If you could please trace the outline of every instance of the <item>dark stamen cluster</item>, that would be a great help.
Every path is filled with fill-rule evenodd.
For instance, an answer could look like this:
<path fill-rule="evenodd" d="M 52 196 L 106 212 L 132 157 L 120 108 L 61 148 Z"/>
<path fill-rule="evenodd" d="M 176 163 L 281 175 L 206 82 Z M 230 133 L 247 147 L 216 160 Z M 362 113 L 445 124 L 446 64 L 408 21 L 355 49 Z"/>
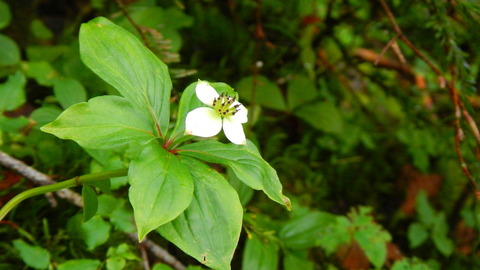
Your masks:
<path fill-rule="evenodd" d="M 215 98 L 212 105 L 214 109 L 215 110 L 221 115 L 226 117 L 227 116 L 232 116 L 236 114 L 239 110 L 239 108 L 240 104 L 235 104 L 237 105 L 232 106 L 236 99 L 233 97 L 231 97 L 224 93 L 222 93 L 219 97 Z"/>

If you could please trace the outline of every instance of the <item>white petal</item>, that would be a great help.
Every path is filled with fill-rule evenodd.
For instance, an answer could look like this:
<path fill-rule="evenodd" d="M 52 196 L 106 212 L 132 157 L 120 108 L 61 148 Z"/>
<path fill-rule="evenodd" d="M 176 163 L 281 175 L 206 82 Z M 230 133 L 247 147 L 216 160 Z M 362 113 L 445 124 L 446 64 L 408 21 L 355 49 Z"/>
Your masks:
<path fill-rule="evenodd" d="M 222 120 L 219 114 L 211 108 L 201 107 L 188 112 L 185 122 L 185 134 L 189 135 L 193 135 L 201 137 L 211 137 L 219 133 L 222 127 Z"/>
<path fill-rule="evenodd" d="M 215 98 L 219 97 L 219 95 L 216 91 L 208 82 L 199 80 L 197 84 L 195 89 L 198 99 L 207 105 L 212 106 L 213 102 Z"/>
<path fill-rule="evenodd" d="M 246 143 L 246 138 L 243 129 L 242 124 L 231 117 L 225 117 L 223 120 L 223 129 L 226 136 L 232 143 L 240 145 L 245 145 Z"/>
<path fill-rule="evenodd" d="M 234 119 L 234 121 L 241 123 L 246 123 L 248 120 L 248 110 L 240 103 L 236 101 L 231 105 L 234 106 L 239 104 L 240 106 L 236 109 L 238 109 L 237 114 L 236 112 L 234 116 L 230 116 Z"/>

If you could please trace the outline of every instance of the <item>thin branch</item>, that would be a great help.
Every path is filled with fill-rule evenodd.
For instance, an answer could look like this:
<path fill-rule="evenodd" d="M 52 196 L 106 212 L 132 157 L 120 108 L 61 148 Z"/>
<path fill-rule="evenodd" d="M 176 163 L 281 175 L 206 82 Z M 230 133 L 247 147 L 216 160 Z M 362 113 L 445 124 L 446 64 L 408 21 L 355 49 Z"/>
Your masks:
<path fill-rule="evenodd" d="M 401 39 L 407 46 L 411 48 L 414 53 L 420 58 L 439 76 L 443 78 L 445 78 L 443 74 L 427 57 L 423 55 L 403 33 L 401 29 L 397 23 L 390 9 L 384 0 L 380 0 L 380 2 L 388 17 L 393 26 L 394 30 L 397 34 L 399 39 Z"/>
<path fill-rule="evenodd" d="M 124 15 L 127 19 L 132 25 L 140 35 L 146 47 L 150 49 L 151 47 L 145 34 L 141 27 L 132 19 L 125 6 L 122 1 L 123 0 L 116 0 L 117 3 L 120 9 Z"/>
<path fill-rule="evenodd" d="M 466 109 L 462 101 L 459 102 L 459 103 L 462 113 L 463 116 L 467 122 L 475 138 L 478 145 L 480 146 L 480 132 L 477 125 L 474 120 L 470 114 Z"/>
<path fill-rule="evenodd" d="M 406 65 L 407 64 L 405 56 L 404 57 L 403 53 L 402 53 L 397 41 L 395 39 L 395 42 L 393 42 L 392 47 L 393 52 L 395 53 L 400 62 L 404 65 Z"/>
<path fill-rule="evenodd" d="M 32 182 L 37 185 L 43 186 L 58 183 L 53 180 L 47 175 L 42 173 L 27 165 L 21 161 L 16 159 L 1 151 L 0 152 L 0 164 L 17 172 Z M 83 202 L 82 197 L 78 194 L 68 189 L 64 189 L 56 192 L 57 196 L 68 201 L 73 204 L 79 207 L 83 207 Z"/>
<path fill-rule="evenodd" d="M 141 262 L 144 270 L 150 270 L 151 268 L 149 262 L 148 255 L 146 249 L 147 248 L 143 245 L 139 245 L 139 250 L 141 254 Z"/>
<path fill-rule="evenodd" d="M 440 80 L 445 82 L 446 86 L 449 90 L 454 108 L 454 114 L 455 118 L 454 122 L 455 134 L 455 150 L 463 172 L 469 180 L 474 188 L 477 200 L 480 200 L 480 191 L 476 182 L 470 172 L 462 154 L 460 149 L 464 134 L 461 128 L 460 122 L 462 115 L 468 115 L 466 118 L 469 125 L 476 137 L 477 138 L 478 129 L 476 125 L 470 124 L 470 119 L 474 124 L 473 120 L 467 111 L 461 109 L 462 104 L 458 97 L 458 93 L 455 84 L 456 72 L 454 66 L 450 69 L 452 81 L 447 81 L 442 71 L 438 68 L 423 54 L 420 51 L 403 33 L 396 21 L 394 16 L 390 9 L 384 0 L 379 0 L 386 14 L 399 38 L 414 52 L 416 56 L 423 60 L 431 69 L 435 73 L 437 74 Z M 480 140 L 476 141 L 480 143 Z"/>
<path fill-rule="evenodd" d="M 153 254 L 167 264 L 178 270 L 183 270 L 187 268 L 179 261 L 167 251 L 148 239 L 146 239 L 139 244 L 146 246 L 150 251 Z M 130 233 L 128 234 L 132 240 L 136 241 L 138 240 L 137 235 L 136 233 Z"/>
<path fill-rule="evenodd" d="M 383 58 L 383 56 L 390 47 L 395 43 L 399 36 L 398 33 L 397 35 L 390 39 L 390 40 L 387 44 L 382 50 L 380 54 L 379 54 L 374 63 L 374 65 L 377 65 L 379 61 Z"/>

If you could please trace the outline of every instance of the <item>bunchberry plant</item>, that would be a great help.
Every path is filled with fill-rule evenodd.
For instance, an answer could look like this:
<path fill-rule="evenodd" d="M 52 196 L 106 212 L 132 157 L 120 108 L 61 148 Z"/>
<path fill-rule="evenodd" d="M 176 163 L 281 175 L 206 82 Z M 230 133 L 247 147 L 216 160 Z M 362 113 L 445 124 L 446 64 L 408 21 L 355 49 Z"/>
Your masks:
<path fill-rule="evenodd" d="M 276 172 L 260 155 L 254 144 L 246 139 L 242 126 L 247 120 L 247 109 L 237 101 L 236 95 L 232 88 L 222 83 L 195 82 L 185 89 L 180 100 L 175 125 L 170 126 L 170 93 L 172 86 L 167 67 L 132 34 L 104 18 L 100 17 L 82 25 L 80 32 L 80 51 L 83 62 L 101 78 L 118 90 L 121 96 L 111 95 L 95 97 L 86 102 L 75 104 L 67 109 L 54 121 L 42 127 L 41 130 L 63 139 L 70 139 L 87 149 L 120 149 L 127 144 L 136 154 L 128 165 L 129 199 L 134 211 L 134 218 L 140 242 L 150 232 L 155 231 L 190 255 L 211 268 L 228 269 L 241 232 L 243 209 L 236 191 L 219 172 L 211 168 L 203 162 L 222 164 L 227 167 L 242 181 L 253 189 L 262 190 L 271 199 L 289 208 L 290 200 L 282 194 L 282 187 Z M 27 196 L 80 184 L 88 185 L 92 181 L 105 180 L 122 174 L 125 170 L 82 176 L 58 186 L 42 189 Z M 187 143 L 196 137 L 210 137 L 219 133 L 223 126 L 226 137 L 233 143 L 222 143 L 213 139 Z M 5 207 L 1 217 L 21 200 L 16 200 Z"/>

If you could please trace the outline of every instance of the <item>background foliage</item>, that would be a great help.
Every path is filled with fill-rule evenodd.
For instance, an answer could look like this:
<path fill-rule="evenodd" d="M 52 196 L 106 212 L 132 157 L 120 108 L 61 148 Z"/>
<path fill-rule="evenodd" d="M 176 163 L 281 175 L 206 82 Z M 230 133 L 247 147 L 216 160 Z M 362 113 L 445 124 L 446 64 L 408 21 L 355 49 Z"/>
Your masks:
<path fill-rule="evenodd" d="M 260 0 L 218 1 L 211 0 L 133 1 L 82 0 L 72 1 L 0 1 L 0 149 L 59 180 L 87 173 L 125 166 L 129 160 L 122 152 L 86 151 L 73 142 L 60 140 L 38 129 L 72 105 L 104 94 L 117 94 L 115 90 L 87 69 L 79 57 L 78 33 L 80 24 L 98 16 L 105 16 L 138 36 L 170 69 L 173 81 L 172 114 L 184 88 L 198 79 L 225 82 L 234 87 L 250 110 L 246 136 L 256 143 L 263 156 L 277 171 L 286 193 L 292 200 L 292 212 L 288 211 L 241 184 L 229 170 L 218 167 L 236 189 L 245 208 L 244 229 L 232 263 L 232 269 L 361 269 L 378 268 L 407 269 L 474 269 L 479 267 L 478 246 L 479 211 L 474 186 L 462 172 L 468 170 L 474 182 L 478 175 L 478 132 L 473 124 L 477 118 L 479 75 L 478 34 L 480 7 L 478 1 L 432 0 L 387 2 L 404 36 L 397 33 L 380 1 L 334 0 Z M 55 267 L 59 269 L 140 269 L 146 260 L 142 250 L 127 234 L 136 231 L 131 221 L 132 210 L 126 195 L 126 179 L 117 179 L 106 187 L 99 187 L 98 214 L 83 224 L 83 211 L 61 199 L 53 209 L 45 197 L 36 197 L 19 206 L 0 227 L 0 268 L 11 269 Z M 0 203 L 4 203 L 17 193 L 33 187 L 33 183 L 2 166 L 0 180 Z M 191 269 L 200 264 L 157 235 L 148 235 Z M 153 269 L 169 269 L 150 254 Z M 418 52 L 402 41 L 407 36 Z M 444 75 L 439 76 L 429 63 Z M 460 166 L 459 155 L 466 166 Z"/>

